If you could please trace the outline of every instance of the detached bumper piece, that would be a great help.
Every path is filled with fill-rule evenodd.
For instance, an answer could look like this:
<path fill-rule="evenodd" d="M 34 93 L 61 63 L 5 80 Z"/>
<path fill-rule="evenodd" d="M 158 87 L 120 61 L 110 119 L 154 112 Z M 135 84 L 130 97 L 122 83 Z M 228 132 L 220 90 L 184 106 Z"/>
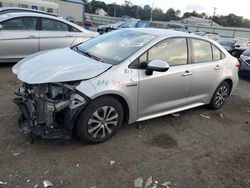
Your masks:
<path fill-rule="evenodd" d="M 65 89 L 65 85 L 54 85 L 48 84 L 27 86 L 25 83 L 23 87 L 19 88 L 18 92 L 15 93 L 20 97 L 13 99 L 14 103 L 18 106 L 21 112 L 21 115 L 18 121 L 19 127 L 21 132 L 25 134 L 32 134 L 41 137 L 45 139 L 68 139 L 71 137 L 74 124 L 79 114 L 82 110 L 86 103 L 86 99 L 75 91 L 72 86 Z"/>

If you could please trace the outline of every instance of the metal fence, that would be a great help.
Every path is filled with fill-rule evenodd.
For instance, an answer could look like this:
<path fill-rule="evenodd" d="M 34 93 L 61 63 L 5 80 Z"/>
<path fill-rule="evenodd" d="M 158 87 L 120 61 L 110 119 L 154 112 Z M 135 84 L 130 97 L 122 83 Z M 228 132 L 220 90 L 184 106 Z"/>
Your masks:
<path fill-rule="evenodd" d="M 243 28 L 227 27 L 215 27 L 207 26 L 191 25 L 187 25 L 190 29 L 193 32 L 197 31 L 208 32 L 218 33 L 220 36 L 225 37 L 232 37 L 232 38 L 236 37 L 245 38 L 249 38 L 250 40 L 250 29 Z"/>
<path fill-rule="evenodd" d="M 97 15 L 93 14 L 85 13 L 85 19 L 87 20 L 91 20 L 93 24 L 97 26 L 100 25 L 114 23 L 124 20 L 123 18 L 112 17 L 104 16 Z"/>
<path fill-rule="evenodd" d="M 209 32 L 218 33 L 220 36 L 225 37 L 234 37 L 249 38 L 250 40 L 250 29 L 243 28 L 227 27 L 215 27 L 209 26 L 193 25 L 185 24 L 185 26 L 188 26 L 192 32 L 199 31 L 205 32 Z M 112 23 L 115 23 L 124 20 L 124 18 L 110 17 L 106 16 L 102 16 L 93 14 L 85 13 L 85 16 L 87 20 L 91 20 L 93 24 L 97 26 L 100 25 Z"/>

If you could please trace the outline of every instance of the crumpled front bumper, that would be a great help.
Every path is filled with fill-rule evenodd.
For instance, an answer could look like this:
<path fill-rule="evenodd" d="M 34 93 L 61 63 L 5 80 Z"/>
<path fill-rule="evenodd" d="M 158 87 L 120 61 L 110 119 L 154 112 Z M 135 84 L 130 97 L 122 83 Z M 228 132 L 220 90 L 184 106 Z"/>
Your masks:
<path fill-rule="evenodd" d="M 19 108 L 21 112 L 21 115 L 18 121 L 20 131 L 25 134 L 32 134 L 38 136 L 40 136 L 45 139 L 67 139 L 71 137 L 72 135 L 72 130 L 76 120 L 80 112 L 81 112 L 85 105 L 83 105 L 77 108 L 73 109 L 71 109 L 67 108 L 55 115 L 53 121 L 57 122 L 57 117 L 55 117 L 60 115 L 61 120 L 61 124 L 57 127 L 53 127 L 53 126 L 49 127 L 44 124 L 39 124 L 35 123 L 34 115 L 32 111 L 31 110 L 31 105 L 29 100 L 25 100 L 22 98 L 15 98 L 13 101 Z"/>
<path fill-rule="evenodd" d="M 83 109 L 90 100 L 88 97 L 74 89 L 71 85 L 61 84 L 59 83 L 51 85 L 47 84 L 39 85 L 29 85 L 24 83 L 15 93 L 18 97 L 13 100 L 13 101 L 19 108 L 21 112 L 21 115 L 18 121 L 19 127 L 21 132 L 25 134 L 33 134 L 48 139 L 70 138 L 72 134 L 72 130 L 78 116 Z"/>

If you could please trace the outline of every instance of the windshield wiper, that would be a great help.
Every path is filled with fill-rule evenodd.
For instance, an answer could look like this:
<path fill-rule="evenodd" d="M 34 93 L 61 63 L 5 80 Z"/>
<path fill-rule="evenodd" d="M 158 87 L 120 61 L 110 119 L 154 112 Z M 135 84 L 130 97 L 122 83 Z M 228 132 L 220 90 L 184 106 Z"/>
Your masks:
<path fill-rule="evenodd" d="M 98 61 L 104 62 L 102 59 L 88 52 L 83 51 L 79 50 L 79 49 L 77 46 L 75 47 L 77 50 L 78 51 L 84 55 L 90 58 L 94 59 Z"/>

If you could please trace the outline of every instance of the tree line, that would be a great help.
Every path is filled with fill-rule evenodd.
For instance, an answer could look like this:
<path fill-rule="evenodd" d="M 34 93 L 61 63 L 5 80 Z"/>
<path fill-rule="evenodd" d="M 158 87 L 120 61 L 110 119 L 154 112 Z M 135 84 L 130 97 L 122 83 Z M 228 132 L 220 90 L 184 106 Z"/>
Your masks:
<path fill-rule="evenodd" d="M 180 10 L 176 10 L 172 8 L 168 9 L 165 13 L 162 9 L 158 8 L 154 8 L 152 12 L 152 8 L 148 5 L 143 6 L 143 7 L 131 4 L 120 5 L 116 4 L 106 4 L 105 2 L 94 0 L 88 0 L 86 6 L 86 12 L 91 13 L 95 13 L 95 12 L 98 8 L 101 9 L 105 10 L 107 12 L 109 16 L 122 17 L 130 17 L 137 18 L 143 20 L 150 20 L 151 16 L 151 11 L 152 13 L 152 19 L 155 21 L 169 21 L 171 20 L 176 21 L 193 16 L 203 18 L 211 19 L 217 23 L 222 26 L 235 27 L 241 27 L 250 28 L 250 20 L 234 14 L 224 15 L 217 15 L 213 17 L 209 16 L 204 12 L 203 13 L 199 13 L 195 11 L 191 12 L 186 12 L 182 14 Z"/>

